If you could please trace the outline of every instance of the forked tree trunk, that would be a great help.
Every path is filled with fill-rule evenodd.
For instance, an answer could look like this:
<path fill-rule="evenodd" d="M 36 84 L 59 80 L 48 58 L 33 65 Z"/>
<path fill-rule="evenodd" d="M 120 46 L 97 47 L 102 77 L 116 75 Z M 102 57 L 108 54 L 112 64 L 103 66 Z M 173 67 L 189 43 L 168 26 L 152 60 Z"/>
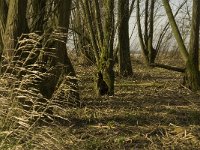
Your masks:
<path fill-rule="evenodd" d="M 103 26 L 104 34 L 104 39 L 103 43 L 104 43 L 101 54 L 100 63 L 100 70 L 103 74 L 103 78 L 104 80 L 108 86 L 108 95 L 114 95 L 114 78 L 115 80 L 114 73 L 114 69 L 113 71 L 114 63 L 113 51 L 114 33 L 114 0 L 104 0 L 105 13 L 104 28 Z"/>
<path fill-rule="evenodd" d="M 146 65 L 149 66 L 153 63 L 154 63 L 156 58 L 157 52 L 157 50 L 153 48 L 153 39 L 154 29 L 154 12 L 155 0 L 150 0 L 152 1 L 146 0 L 145 3 L 145 9 L 144 26 L 144 32 L 142 35 L 142 30 L 140 18 L 140 4 L 139 6 L 140 0 L 137 0 L 137 5 L 136 16 L 137 20 L 138 32 L 140 44 L 143 54 Z M 150 3 L 150 7 L 149 9 L 149 5 Z M 144 38 L 143 36 L 144 33 Z"/>
<path fill-rule="evenodd" d="M 149 63 L 148 54 L 147 46 L 144 44 L 148 41 L 147 38 L 147 19 L 145 19 L 145 35 L 143 40 L 143 37 L 141 24 L 140 15 L 140 7 L 139 3 L 140 5 L 140 0 L 137 0 L 136 11 L 137 24 L 138 30 L 138 35 L 140 44 L 144 59 L 146 65 L 147 64 Z M 149 0 L 145 1 L 148 2 L 148 1 Z"/>
<path fill-rule="evenodd" d="M 114 0 L 103 0 L 103 9 L 99 9 L 101 8 L 99 6 L 101 1 L 95 0 L 95 7 L 96 19 L 95 22 L 92 18 L 93 16 L 92 12 L 95 10 L 90 10 L 94 7 L 91 7 L 92 2 L 90 4 L 88 0 L 80 0 L 81 5 L 84 12 L 84 16 L 87 21 L 87 25 L 89 33 L 90 41 L 91 41 L 96 61 L 97 68 L 97 72 L 101 74 L 103 79 L 102 81 L 106 83 L 108 87 L 108 92 L 104 92 L 109 95 L 114 95 L 114 78 L 115 80 L 113 68 L 114 66 L 113 53 L 114 33 Z M 96 93 L 99 93 L 98 89 L 102 88 L 97 86 L 103 84 L 98 84 L 98 80 L 95 80 L 96 89 Z M 100 18 L 100 14 L 104 16 Z"/>

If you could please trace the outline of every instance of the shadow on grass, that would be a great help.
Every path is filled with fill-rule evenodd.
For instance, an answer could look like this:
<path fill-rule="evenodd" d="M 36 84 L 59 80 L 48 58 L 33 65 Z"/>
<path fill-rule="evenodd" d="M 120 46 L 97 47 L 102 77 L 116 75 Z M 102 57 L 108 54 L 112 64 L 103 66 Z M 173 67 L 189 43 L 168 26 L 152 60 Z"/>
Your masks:
<path fill-rule="evenodd" d="M 56 122 L 63 126 L 72 126 L 76 128 L 83 127 L 87 127 L 85 126 L 99 124 L 108 125 L 113 123 L 117 125 L 132 126 L 144 126 L 159 125 L 163 125 L 167 126 L 170 124 L 174 124 L 184 126 L 194 125 L 198 125 L 200 124 L 200 120 L 199 115 L 200 117 L 200 113 L 199 111 L 189 110 L 183 111 L 185 110 L 179 111 L 181 110 L 168 110 L 168 112 L 162 113 L 145 112 L 139 111 L 134 114 L 129 113 L 125 114 L 114 115 L 110 114 L 110 115 L 106 117 L 94 118 L 89 118 L 85 117 L 81 118 L 76 117 L 72 117 L 68 119 L 58 118 L 56 118 Z"/>
<path fill-rule="evenodd" d="M 78 111 L 83 111 L 81 110 L 86 108 L 92 111 L 87 113 L 92 115 L 90 117 L 82 115 L 81 117 L 76 116 L 68 116 L 70 120 L 66 120 L 62 118 L 55 118 L 56 122 L 63 126 L 67 126 L 71 125 L 75 127 L 82 127 L 90 125 L 99 124 L 97 123 L 107 124 L 110 122 L 114 122 L 118 124 L 122 124 L 130 126 L 145 126 L 158 124 L 165 125 L 169 125 L 170 123 L 183 126 L 194 125 L 200 125 L 200 110 L 196 109 L 196 110 L 192 109 L 191 102 L 184 100 L 180 97 L 173 100 L 170 96 L 160 99 L 160 97 L 154 98 L 133 98 L 130 94 L 130 98 L 122 99 L 120 95 L 120 97 L 105 97 L 93 99 L 87 98 L 84 99 L 84 107 L 79 109 Z M 91 114 L 98 111 L 103 115 L 99 117 L 95 117 Z M 105 115 L 106 110 L 110 110 L 114 110 L 113 114 Z"/>
<path fill-rule="evenodd" d="M 165 98 L 159 97 L 154 97 L 154 98 L 146 96 L 142 97 L 135 97 L 135 94 L 123 95 L 123 94 L 118 97 L 114 97 L 106 99 L 107 98 L 97 98 L 94 100 L 89 99 L 91 98 L 85 98 L 84 101 L 84 105 L 89 108 L 93 108 L 106 109 L 110 108 L 111 109 L 117 109 L 115 110 L 121 109 L 121 108 L 134 110 L 135 107 L 136 111 L 138 108 L 143 109 L 145 110 L 147 106 L 150 107 L 150 106 L 154 107 L 152 111 L 158 111 L 157 109 L 165 109 L 163 108 L 164 107 L 160 108 L 160 106 L 187 106 L 191 105 L 191 102 L 189 101 L 184 100 L 180 97 L 175 99 L 169 96 L 170 97 L 163 97 Z M 159 110 L 161 111 L 163 110 Z M 125 98 L 122 98 L 123 97 Z"/>

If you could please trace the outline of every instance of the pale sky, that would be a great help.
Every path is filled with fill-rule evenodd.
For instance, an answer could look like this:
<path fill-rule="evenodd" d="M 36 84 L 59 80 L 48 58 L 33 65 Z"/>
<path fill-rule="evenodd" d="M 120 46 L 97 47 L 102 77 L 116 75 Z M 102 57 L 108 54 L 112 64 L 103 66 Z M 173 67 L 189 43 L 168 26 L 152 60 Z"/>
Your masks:
<path fill-rule="evenodd" d="M 154 36 L 154 42 L 155 46 L 157 44 L 157 40 L 159 36 L 160 32 L 166 24 L 167 22 L 167 17 L 165 13 L 164 7 L 162 5 L 161 0 L 156 4 L 155 9 L 157 12 L 156 22 L 154 26 L 155 35 Z M 136 13 L 134 9 L 129 22 L 129 26 L 130 44 L 131 50 L 140 50 L 140 47 L 138 38 L 137 34 L 138 34 L 136 23 Z M 187 26 L 189 22 L 189 16 L 191 16 L 191 12 L 192 0 L 187 0 L 186 3 L 179 12 L 179 15 L 177 15 L 176 19 L 179 26 L 183 24 L 183 22 L 185 26 Z M 176 12 L 176 11 L 179 7 L 185 0 L 171 0 L 170 4 L 174 13 Z M 172 36 L 171 46 L 173 47 L 174 46 L 173 44 L 177 45 L 176 44 L 176 43 Z M 183 32 L 186 33 L 185 29 L 180 27 L 179 29 L 181 30 L 185 30 Z M 189 11 L 190 15 L 187 15 L 187 11 Z M 141 21 L 141 26 L 143 23 L 141 19 Z M 142 7 L 140 11 L 141 13 L 142 11 Z M 184 36 L 186 36 L 185 34 Z M 170 32 L 170 29 L 169 30 Z"/>

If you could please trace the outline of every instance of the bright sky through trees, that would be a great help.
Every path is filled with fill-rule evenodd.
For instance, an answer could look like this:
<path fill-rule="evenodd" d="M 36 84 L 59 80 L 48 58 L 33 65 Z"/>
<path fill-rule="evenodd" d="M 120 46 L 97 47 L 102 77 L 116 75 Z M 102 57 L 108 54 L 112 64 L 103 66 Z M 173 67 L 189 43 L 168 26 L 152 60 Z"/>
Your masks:
<path fill-rule="evenodd" d="M 189 25 L 191 14 L 192 0 L 171 0 L 170 3 L 170 5 L 173 11 L 174 14 L 184 1 L 186 1 L 185 5 L 183 6 L 179 12 L 179 15 L 177 15 L 176 20 L 179 27 L 180 25 L 180 30 L 185 34 L 184 36 L 187 42 L 188 37 L 186 37 L 188 34 L 188 28 L 183 28 L 183 26 L 189 26 Z M 155 29 L 155 33 L 154 37 L 156 41 L 158 37 L 163 28 L 167 23 L 168 21 L 161 1 L 160 1 L 156 3 L 155 10 L 156 15 L 155 20 L 154 31 Z M 140 46 L 139 45 L 137 28 L 136 23 L 136 12 L 135 8 L 131 15 L 129 22 L 129 28 L 130 42 L 131 50 L 138 51 L 140 50 Z M 176 43 L 173 38 L 170 39 L 171 45 L 170 43 L 171 48 L 174 48 L 176 45 Z M 141 13 L 144 9 L 144 5 L 145 1 L 141 1 L 140 8 Z M 144 12 L 141 17 L 141 25 L 143 25 L 143 22 Z M 169 31 L 171 30 L 170 28 Z"/>

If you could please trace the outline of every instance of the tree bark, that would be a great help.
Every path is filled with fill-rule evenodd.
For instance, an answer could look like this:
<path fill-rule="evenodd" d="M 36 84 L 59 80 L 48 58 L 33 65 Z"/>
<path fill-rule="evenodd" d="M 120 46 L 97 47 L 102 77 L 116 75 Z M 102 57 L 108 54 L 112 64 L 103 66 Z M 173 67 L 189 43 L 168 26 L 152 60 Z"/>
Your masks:
<path fill-rule="evenodd" d="M 147 48 L 148 50 L 149 64 L 154 63 L 155 61 L 156 55 L 156 51 L 153 47 L 153 41 L 154 25 L 154 12 L 155 0 L 151 0 L 150 8 L 150 12 L 149 25 L 149 31 Z"/>
<path fill-rule="evenodd" d="M 101 79 L 104 83 L 105 82 L 108 87 L 108 92 L 105 93 L 109 95 L 114 95 L 114 73 L 113 69 L 114 65 L 113 54 L 114 32 L 114 0 L 103 0 L 102 2 L 103 9 L 100 9 L 100 2 L 102 1 L 96 1 L 80 0 L 81 5 L 83 10 L 85 19 L 87 22 L 87 29 L 89 32 L 89 36 L 95 56 L 97 69 L 98 74 L 101 74 Z M 103 84 L 97 84 L 97 80 L 95 80 L 96 93 L 98 95 L 100 87 L 97 86 Z M 94 10 L 91 6 L 95 5 L 95 11 Z M 96 12 L 95 16 L 95 19 L 93 15 L 93 12 Z M 102 23 L 99 22 L 102 20 Z"/>
<path fill-rule="evenodd" d="M 31 31 L 32 32 L 39 31 L 41 35 L 43 33 L 45 28 L 44 29 L 45 23 L 45 19 L 44 21 L 45 15 L 45 10 L 46 4 L 46 0 L 32 0 L 31 3 L 32 1 L 33 13 L 32 15 L 33 19 L 33 25 Z"/>
<path fill-rule="evenodd" d="M 185 46 L 181 35 L 175 20 L 168 0 L 162 0 L 166 13 L 168 17 L 169 21 L 170 24 L 175 38 L 180 49 L 180 52 L 185 62 L 187 62 L 188 56 L 189 55 Z"/>
<path fill-rule="evenodd" d="M 163 4 L 164 4 L 165 10 L 167 14 L 173 33 L 177 42 L 182 56 L 186 64 L 186 69 L 184 78 L 186 86 L 192 90 L 195 91 L 200 89 L 200 82 L 199 63 L 199 29 L 200 21 L 199 23 L 200 11 L 200 1 L 198 0 L 193 0 L 192 19 L 191 31 L 190 38 L 190 45 L 189 54 L 185 46 L 182 38 L 176 23 L 168 0 L 162 0 Z"/>
<path fill-rule="evenodd" d="M 137 0 L 137 7 L 135 8 L 137 8 L 136 12 L 137 24 L 138 29 L 138 33 L 140 44 L 143 54 L 145 62 L 145 64 L 147 64 L 148 66 L 149 62 L 148 54 L 147 45 L 145 44 L 146 42 L 144 41 L 147 41 L 145 36 L 145 39 L 143 39 L 142 31 L 140 17 L 140 4 L 139 6 L 140 0 Z"/>
<path fill-rule="evenodd" d="M 119 53 L 119 67 L 120 75 L 124 76 L 125 77 L 134 75 L 133 74 L 131 62 L 130 55 L 130 50 L 129 33 L 129 0 L 125 0 L 123 1 L 118 1 L 118 18 L 119 26 L 118 31 Z"/>
<path fill-rule="evenodd" d="M 154 25 L 154 12 L 155 0 L 151 0 L 149 3 L 149 0 L 146 0 L 145 2 L 145 6 L 144 27 L 144 32 L 142 35 L 142 30 L 140 20 L 140 4 L 139 6 L 140 0 L 137 0 L 137 9 L 136 13 L 137 20 L 138 32 L 140 44 L 142 50 L 146 65 L 149 66 L 150 66 L 150 64 L 154 63 L 156 58 L 157 52 L 157 50 L 153 48 L 153 43 Z M 143 36 L 144 34 L 144 38 Z"/>
<path fill-rule="evenodd" d="M 14 48 L 15 48 L 17 41 L 17 37 L 18 37 L 23 33 L 27 33 L 28 31 L 28 26 L 26 18 L 26 12 L 27 4 L 27 0 L 15 0 L 9 2 L 9 6 L 7 18 L 5 30 L 5 32 L 3 36 L 4 47 L 4 51 L 5 55 L 8 59 L 11 57 L 12 57 Z"/>
<path fill-rule="evenodd" d="M 187 86 L 195 91 L 200 89 L 200 80 L 199 63 L 199 30 L 200 20 L 199 22 L 200 14 L 200 1 L 198 0 L 193 0 L 192 20 L 192 23 L 190 37 L 190 38 L 189 57 L 186 64 L 186 84 Z"/>
<path fill-rule="evenodd" d="M 62 34 L 66 35 L 61 38 L 61 41 L 55 41 L 56 53 L 57 60 L 56 58 L 53 65 L 58 67 L 58 68 L 54 70 L 54 73 L 57 77 L 55 82 L 52 82 L 53 86 L 55 87 L 58 83 L 61 77 L 62 79 L 63 77 L 64 76 L 71 76 L 65 81 L 69 88 L 69 93 L 67 93 L 69 98 L 69 101 L 75 105 L 80 106 L 80 102 L 79 101 L 80 99 L 78 89 L 78 85 L 76 77 L 76 74 L 72 64 L 68 56 L 66 47 L 67 37 L 70 19 L 71 11 L 71 6 L 72 2 L 71 0 L 65 1 L 67 0 L 62 0 L 58 1 L 58 6 L 57 10 L 58 12 L 58 21 L 57 28 L 60 28 Z"/>
<path fill-rule="evenodd" d="M 101 58 L 100 63 L 101 61 L 100 68 L 102 69 L 100 69 L 103 74 L 103 77 L 105 81 L 108 86 L 108 95 L 114 95 L 114 81 L 115 77 L 114 76 L 114 72 L 113 68 L 114 66 L 113 51 L 114 33 L 114 0 L 104 0 L 103 3 L 105 8 L 105 12 L 104 29 L 104 46 L 101 53 Z"/>
<path fill-rule="evenodd" d="M 7 17 L 8 13 L 8 5 L 7 5 L 5 0 L 1 0 L 0 3 L 0 28 L 1 36 L 3 36 L 6 26 Z"/>

